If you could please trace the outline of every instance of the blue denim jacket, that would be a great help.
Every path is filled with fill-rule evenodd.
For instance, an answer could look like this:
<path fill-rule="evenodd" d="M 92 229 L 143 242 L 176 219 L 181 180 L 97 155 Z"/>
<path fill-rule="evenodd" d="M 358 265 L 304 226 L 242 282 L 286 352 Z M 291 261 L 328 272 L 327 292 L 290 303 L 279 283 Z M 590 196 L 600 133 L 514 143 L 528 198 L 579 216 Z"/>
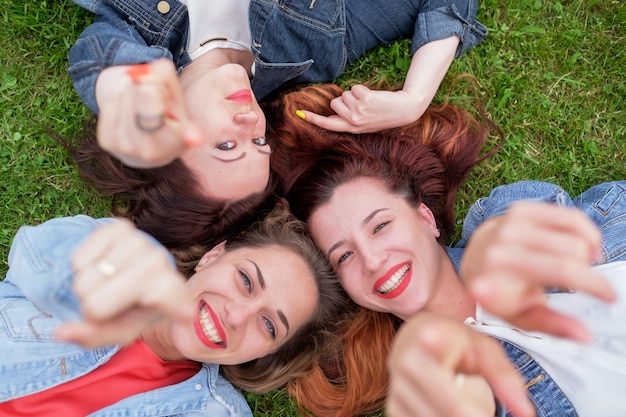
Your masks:
<path fill-rule="evenodd" d="M 54 329 L 63 321 L 80 319 L 79 304 L 71 289 L 73 275 L 70 263 L 70 254 L 85 237 L 97 227 L 114 219 L 93 219 L 86 215 L 52 220 L 38 226 L 25 226 L 18 231 L 9 254 L 9 270 L 4 281 L 0 282 L 0 380 L 0 402 L 32 394 L 80 377 L 103 365 L 119 350 L 119 345 L 89 349 L 74 344 L 55 341 L 52 336 Z M 204 364 L 200 371 L 190 379 L 178 384 L 134 395 L 92 414 L 96 416 L 212 416 L 236 417 L 253 415 L 243 397 L 218 372 L 219 366 L 215 364 Z"/>
<path fill-rule="evenodd" d="M 461 42 L 456 53 L 457 57 L 483 40 L 487 34 L 487 28 L 476 20 L 477 0 L 350 0 L 250 0 L 249 18 L 252 40 L 251 48 L 255 58 L 255 75 L 252 81 L 253 92 L 259 100 L 275 89 L 288 82 L 328 82 L 340 75 L 346 66 L 375 46 L 403 38 L 412 38 L 412 53 L 426 43 L 456 35 L 460 36 Z M 70 51 L 70 73 L 77 93 L 90 109 L 97 113 L 95 97 L 95 83 L 100 72 L 109 66 L 150 62 L 159 58 L 171 59 L 179 70 L 190 63 L 191 59 L 186 48 L 189 24 L 186 6 L 174 0 L 74 0 L 79 5 L 96 14 L 95 22 L 85 30 Z M 162 1 L 166 1 L 171 6 L 161 13 L 156 6 Z"/>
<path fill-rule="evenodd" d="M 467 242 L 478 226 L 491 217 L 503 214 L 513 202 L 521 200 L 541 201 L 580 209 L 599 227 L 603 237 L 600 264 L 626 259 L 626 181 L 607 182 L 590 188 L 574 199 L 559 186 L 545 182 L 531 181 L 523 181 L 507 185 L 496 187 L 489 196 L 478 200 L 470 209 L 464 222 L 461 241 L 447 249 L 449 255 L 457 271 Z M 577 417 L 576 410 L 547 372 L 529 355 L 517 346 L 505 340 L 499 340 L 512 362 L 516 366 L 528 385 L 528 393 L 537 410 L 538 417 Z M 505 409 L 498 405 L 497 416 L 514 417 Z"/>

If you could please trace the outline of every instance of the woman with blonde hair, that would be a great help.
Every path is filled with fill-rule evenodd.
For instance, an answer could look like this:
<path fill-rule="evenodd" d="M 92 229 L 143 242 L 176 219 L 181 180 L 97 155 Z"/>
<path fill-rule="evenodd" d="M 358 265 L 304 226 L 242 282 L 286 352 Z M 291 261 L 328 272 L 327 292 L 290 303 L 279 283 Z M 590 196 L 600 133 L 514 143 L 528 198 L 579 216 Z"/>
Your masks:
<path fill-rule="evenodd" d="M 281 207 L 242 234 L 190 258 L 179 254 L 177 269 L 172 256 L 150 236 L 138 231 L 129 221 L 79 216 L 55 219 L 36 226 L 23 227 L 16 236 L 10 252 L 8 276 L 0 283 L 0 306 L 3 330 L 0 344 L 4 353 L 0 361 L 0 414 L 7 416 L 45 415 L 50 416 L 110 416 L 131 411 L 144 416 L 252 416 L 243 397 L 231 384 L 255 393 L 266 392 L 306 373 L 314 364 L 320 350 L 332 337 L 332 323 L 346 300 L 326 260 L 314 246 L 303 223 L 294 219 Z"/>

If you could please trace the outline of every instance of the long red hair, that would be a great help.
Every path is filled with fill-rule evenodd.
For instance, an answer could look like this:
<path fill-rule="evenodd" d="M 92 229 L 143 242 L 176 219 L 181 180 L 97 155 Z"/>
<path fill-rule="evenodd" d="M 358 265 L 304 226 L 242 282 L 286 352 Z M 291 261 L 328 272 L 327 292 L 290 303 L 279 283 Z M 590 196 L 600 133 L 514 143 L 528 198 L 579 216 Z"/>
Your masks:
<path fill-rule="evenodd" d="M 457 192 L 466 180 L 474 166 L 499 149 L 501 141 L 486 153 L 481 152 L 490 133 L 499 130 L 484 113 L 482 105 L 478 103 L 479 118 L 475 117 L 468 111 L 445 103 L 430 106 L 419 120 L 407 126 L 375 133 L 357 135 L 325 131 L 294 116 L 297 109 L 304 109 L 325 115 L 333 114 L 328 102 L 343 91 L 334 85 L 308 86 L 265 105 L 265 111 L 268 118 L 268 138 L 273 144 L 272 166 L 294 213 L 306 222 L 316 208 L 328 201 L 337 187 L 353 179 L 364 176 L 381 179 L 390 191 L 401 195 L 414 207 L 423 202 L 432 210 L 441 232 L 440 243 L 445 245 L 455 229 L 455 201 Z M 367 414 L 383 408 L 388 382 L 386 358 L 400 320 L 390 315 L 371 311 L 351 304 L 339 326 L 340 346 L 328 346 L 317 367 L 309 374 L 289 382 L 287 387 L 303 411 L 321 417 L 352 417 Z"/>

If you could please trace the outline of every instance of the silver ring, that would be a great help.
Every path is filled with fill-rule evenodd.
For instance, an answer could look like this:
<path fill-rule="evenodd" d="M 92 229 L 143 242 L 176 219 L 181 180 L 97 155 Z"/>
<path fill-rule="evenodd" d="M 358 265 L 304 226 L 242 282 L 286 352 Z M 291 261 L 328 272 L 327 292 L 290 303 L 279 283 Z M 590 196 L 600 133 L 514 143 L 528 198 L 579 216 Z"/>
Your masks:
<path fill-rule="evenodd" d="M 109 278 L 117 274 L 117 268 L 110 262 L 106 260 L 101 260 L 96 263 L 95 267 L 100 274 L 105 278 Z"/>
<path fill-rule="evenodd" d="M 154 116 L 146 116 L 139 114 L 135 114 L 135 123 L 138 129 L 146 133 L 153 133 L 157 131 L 163 127 L 165 123 L 165 118 L 163 114 Z"/>

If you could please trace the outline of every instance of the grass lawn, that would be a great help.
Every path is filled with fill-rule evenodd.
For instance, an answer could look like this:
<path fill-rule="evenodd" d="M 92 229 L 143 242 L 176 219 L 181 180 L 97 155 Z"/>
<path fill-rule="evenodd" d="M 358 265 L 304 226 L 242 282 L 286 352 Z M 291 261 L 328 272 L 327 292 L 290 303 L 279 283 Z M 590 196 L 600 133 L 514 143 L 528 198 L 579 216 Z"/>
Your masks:
<path fill-rule="evenodd" d="M 460 220 L 471 202 L 490 191 L 496 185 L 526 179 L 546 180 L 560 184 L 573 195 L 599 182 L 626 178 L 624 103 L 626 99 L 626 7 L 621 0 L 488 0 L 480 2 L 478 19 L 489 28 L 490 34 L 485 42 L 454 63 L 436 100 L 449 94 L 453 103 L 465 104 L 472 98 L 466 83 L 451 85 L 455 74 L 469 73 L 476 76 L 489 113 L 504 131 L 506 140 L 503 150 L 477 168 L 462 191 L 458 206 Z M 44 133 L 41 123 L 67 137 L 74 137 L 90 113 L 74 92 L 66 71 L 68 50 L 81 31 L 91 20 L 91 15 L 68 0 L 15 0 L 0 8 L 3 27 L 0 34 L 0 278 L 6 274 L 8 250 L 13 236 L 20 225 L 39 223 L 50 218 L 82 213 L 98 217 L 107 215 L 109 203 L 83 184 L 66 152 Z M 407 42 L 399 42 L 388 47 L 376 49 L 353 65 L 340 81 L 348 85 L 352 79 L 363 80 L 382 76 L 392 82 L 401 80 L 409 62 Z M 262 396 L 248 395 L 255 416 L 291 416 L 297 413 L 281 390 Z"/>

